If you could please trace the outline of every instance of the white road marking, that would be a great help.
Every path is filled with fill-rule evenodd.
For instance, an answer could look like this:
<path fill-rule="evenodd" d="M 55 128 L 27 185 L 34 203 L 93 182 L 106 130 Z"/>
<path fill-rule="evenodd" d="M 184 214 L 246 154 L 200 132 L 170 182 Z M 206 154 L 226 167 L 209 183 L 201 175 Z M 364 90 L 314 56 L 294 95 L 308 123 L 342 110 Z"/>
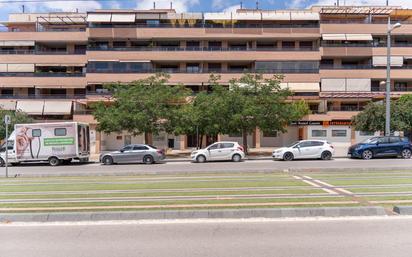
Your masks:
<path fill-rule="evenodd" d="M 303 176 L 303 178 L 298 176 L 292 176 L 296 179 L 299 180 L 316 188 L 318 188 L 328 193 L 328 194 L 337 195 L 338 193 L 334 191 L 327 188 L 322 187 L 317 184 L 314 183 L 309 180 L 314 180 L 310 177 L 308 176 Z"/>

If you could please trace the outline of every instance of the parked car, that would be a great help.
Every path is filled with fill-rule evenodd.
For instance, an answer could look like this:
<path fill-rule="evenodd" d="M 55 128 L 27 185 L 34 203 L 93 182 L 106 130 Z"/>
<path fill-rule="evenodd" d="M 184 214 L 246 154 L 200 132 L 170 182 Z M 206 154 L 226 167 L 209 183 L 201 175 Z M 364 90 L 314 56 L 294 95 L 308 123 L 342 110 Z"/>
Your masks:
<path fill-rule="evenodd" d="M 412 152 L 412 146 L 408 138 L 396 136 L 380 136 L 378 137 L 373 137 L 352 146 L 348 150 L 348 156 L 352 158 L 361 158 L 366 160 L 371 159 L 377 157 L 388 157 L 390 156 L 395 157 L 399 156 L 403 158 L 407 159 L 411 158 Z"/>
<path fill-rule="evenodd" d="M 277 149 L 272 152 L 272 157 L 276 160 L 281 160 L 290 161 L 296 159 L 314 159 L 331 160 L 333 156 L 334 152 L 334 148 L 329 142 L 321 140 L 301 140 L 303 141 L 298 141 L 291 144 L 283 148 Z"/>
<path fill-rule="evenodd" d="M 117 151 L 106 153 L 100 155 L 100 162 L 105 165 L 117 164 L 122 163 L 137 163 L 141 162 L 147 164 L 152 164 L 160 161 L 165 159 L 165 153 L 163 149 L 158 149 L 154 146 L 142 144 L 131 144 L 133 145 L 128 145 Z"/>
<path fill-rule="evenodd" d="M 235 162 L 238 162 L 245 158 L 244 148 L 236 142 L 217 142 L 203 149 L 198 150 L 191 152 L 191 159 L 196 162 L 201 163 L 208 161 L 227 160 L 231 160 Z"/>

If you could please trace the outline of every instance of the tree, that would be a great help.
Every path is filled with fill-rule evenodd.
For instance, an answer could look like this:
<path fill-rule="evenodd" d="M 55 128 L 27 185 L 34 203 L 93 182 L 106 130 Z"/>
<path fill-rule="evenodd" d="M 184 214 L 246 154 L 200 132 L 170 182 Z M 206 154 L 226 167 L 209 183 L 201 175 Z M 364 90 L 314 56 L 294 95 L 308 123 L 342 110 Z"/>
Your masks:
<path fill-rule="evenodd" d="M 355 130 L 362 131 L 372 132 L 379 131 L 385 131 L 385 105 L 381 103 L 376 103 L 372 102 L 366 105 L 365 109 L 352 118 L 352 122 L 355 126 Z"/>
<path fill-rule="evenodd" d="M 5 115 L 10 115 L 11 119 L 11 124 L 8 125 L 8 129 L 9 133 L 13 131 L 14 129 L 14 125 L 17 124 L 32 123 L 33 121 L 34 120 L 25 113 L 20 111 L 18 111 L 4 110 L 0 109 L 0 117 L 2 117 L 1 123 L 0 126 L 0 136 L 1 140 L 5 139 L 5 134 L 6 126 L 4 123 L 4 119 Z"/>
<path fill-rule="evenodd" d="M 409 95 L 403 95 L 397 100 L 395 104 L 395 108 L 393 111 L 393 115 L 394 127 L 399 131 L 404 131 L 406 135 L 411 136 L 412 134 L 412 94 L 407 94 Z"/>
<path fill-rule="evenodd" d="M 229 90 L 223 95 L 228 104 L 228 109 L 227 111 L 230 115 L 226 123 L 226 133 L 241 133 L 246 154 L 248 152 L 247 139 L 247 135 L 251 133 L 258 127 L 264 131 L 279 131 L 284 132 L 290 122 L 298 120 L 304 115 L 309 112 L 308 106 L 304 102 L 293 103 L 287 102 L 287 98 L 293 94 L 289 89 L 280 87 L 281 76 L 276 75 L 268 79 L 264 79 L 261 74 L 245 74 L 239 79 L 235 79 L 230 82 Z"/>
<path fill-rule="evenodd" d="M 162 131 L 171 131 L 170 121 L 174 119 L 172 116 L 176 113 L 176 109 L 181 108 L 182 104 L 186 102 L 186 98 L 189 94 L 187 90 L 181 85 L 171 86 L 166 84 L 169 77 L 163 74 L 158 74 L 145 79 L 138 80 L 128 84 L 118 83 L 106 85 L 104 86 L 113 93 L 114 102 L 110 104 L 100 102 L 95 105 L 93 115 L 99 123 L 98 129 L 106 133 L 115 132 L 127 131 L 135 136 L 145 133 L 145 143 L 152 144 L 151 134 L 157 134 Z"/>

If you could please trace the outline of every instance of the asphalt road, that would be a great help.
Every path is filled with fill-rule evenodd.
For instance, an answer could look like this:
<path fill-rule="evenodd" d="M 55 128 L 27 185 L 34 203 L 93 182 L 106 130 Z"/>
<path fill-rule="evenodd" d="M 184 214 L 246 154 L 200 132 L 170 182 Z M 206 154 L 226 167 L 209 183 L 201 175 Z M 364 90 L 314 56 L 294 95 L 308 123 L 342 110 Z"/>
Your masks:
<path fill-rule="evenodd" d="M 217 256 L 234 257 L 293 257 L 346 257 L 351 256 L 374 257 L 386 257 L 390 256 L 405 257 L 410 257 L 412 250 L 412 235 L 410 231 L 412 224 L 412 218 L 405 219 L 391 218 L 382 218 L 301 220 L 249 221 L 236 221 L 226 222 L 220 221 L 177 223 L 162 223 L 144 224 L 132 223 L 94 224 L 73 225 L 69 224 L 53 225 L 44 224 L 23 226 L 7 225 L 0 225 L 0 256 L 15 257 L 47 257 L 60 256 L 75 257 L 79 256 L 96 257 L 134 257 L 138 256 L 151 257 L 165 256 L 170 257 L 213 257 Z"/>
<path fill-rule="evenodd" d="M 340 170 L 344 169 L 361 170 L 381 170 L 412 169 L 412 159 L 407 160 L 403 159 L 378 159 L 370 160 L 346 159 L 342 158 L 328 161 L 314 160 L 302 160 L 289 162 L 268 160 L 251 160 L 238 163 L 226 162 L 200 163 L 182 162 L 169 162 L 160 164 L 148 165 L 141 164 L 121 165 L 105 166 L 97 163 L 80 165 L 81 164 L 75 164 L 64 166 L 51 167 L 46 164 L 25 164 L 14 167 L 9 167 L 9 175 L 13 176 L 17 175 L 22 176 L 71 176 L 94 175 L 119 175 L 169 173 L 223 172 L 254 172 L 283 171 L 288 169 L 292 171 L 306 170 L 308 171 L 312 170 L 316 171 L 324 169 L 331 170 Z M 0 168 L 0 176 L 4 176 L 5 172 L 5 167 Z"/>

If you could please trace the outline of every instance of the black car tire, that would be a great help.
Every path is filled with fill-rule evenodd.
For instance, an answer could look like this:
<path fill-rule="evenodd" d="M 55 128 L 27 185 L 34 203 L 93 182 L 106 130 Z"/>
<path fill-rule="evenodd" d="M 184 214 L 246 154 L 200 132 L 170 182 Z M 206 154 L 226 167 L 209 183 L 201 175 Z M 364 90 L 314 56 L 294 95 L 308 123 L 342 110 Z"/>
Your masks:
<path fill-rule="evenodd" d="M 362 153 L 362 159 L 367 160 L 369 160 L 373 158 L 373 152 L 370 150 L 364 150 Z"/>
<path fill-rule="evenodd" d="M 206 157 L 204 155 L 200 155 L 196 157 L 196 162 L 201 163 L 207 162 L 206 161 Z"/>
<path fill-rule="evenodd" d="M 295 158 L 294 157 L 293 153 L 289 152 L 285 152 L 287 153 L 284 153 L 283 158 L 284 161 L 291 161 Z"/>
<path fill-rule="evenodd" d="M 323 160 L 331 160 L 332 158 L 332 153 L 329 151 L 324 151 L 323 153 L 322 151 L 321 158 Z"/>
<path fill-rule="evenodd" d="M 152 164 L 154 163 L 154 159 L 151 155 L 147 155 L 143 157 L 143 163 L 146 164 Z"/>
<path fill-rule="evenodd" d="M 56 166 L 60 165 L 62 161 L 60 160 L 56 157 L 50 157 L 48 161 L 50 166 Z"/>
<path fill-rule="evenodd" d="M 242 158 L 239 154 L 234 154 L 232 157 L 232 161 L 235 162 L 239 162 L 243 159 Z"/>
<path fill-rule="evenodd" d="M 104 158 L 103 156 L 102 163 L 105 165 L 112 165 L 113 163 L 113 158 L 110 156 L 105 156 Z"/>
<path fill-rule="evenodd" d="M 412 151 L 409 149 L 403 149 L 401 153 L 401 157 L 404 159 L 410 159 L 412 155 Z"/>
<path fill-rule="evenodd" d="M 0 159 L 0 167 L 4 167 L 5 166 L 5 162 L 1 157 Z"/>

